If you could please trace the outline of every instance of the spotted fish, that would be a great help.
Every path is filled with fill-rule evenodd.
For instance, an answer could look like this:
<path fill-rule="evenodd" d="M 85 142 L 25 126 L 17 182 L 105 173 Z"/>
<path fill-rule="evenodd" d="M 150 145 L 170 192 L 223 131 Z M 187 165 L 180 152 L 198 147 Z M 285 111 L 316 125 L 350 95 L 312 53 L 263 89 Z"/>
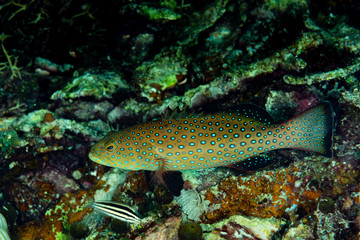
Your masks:
<path fill-rule="evenodd" d="M 268 165 L 271 160 L 263 154 L 272 150 L 289 148 L 314 152 L 327 156 L 331 156 L 333 124 L 334 114 L 330 103 L 324 102 L 280 124 L 274 124 L 272 118 L 264 109 L 252 104 L 243 104 L 234 109 L 207 115 L 165 119 L 138 124 L 122 130 L 109 132 L 106 136 L 92 147 L 88 157 L 93 161 L 108 166 L 131 170 L 137 170 L 164 171 L 208 168 L 222 166 L 232 166 L 236 168 L 243 168 L 254 169 Z"/>

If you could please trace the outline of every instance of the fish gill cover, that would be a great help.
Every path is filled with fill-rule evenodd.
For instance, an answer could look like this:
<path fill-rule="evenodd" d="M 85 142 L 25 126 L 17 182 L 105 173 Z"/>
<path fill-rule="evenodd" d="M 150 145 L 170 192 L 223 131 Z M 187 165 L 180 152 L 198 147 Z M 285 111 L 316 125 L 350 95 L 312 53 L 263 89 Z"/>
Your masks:
<path fill-rule="evenodd" d="M 257 239 L 357 239 L 359 230 L 359 203 L 360 102 L 359 79 L 360 59 L 359 2 L 346 0 L 303 1 L 287 0 L 242 1 L 224 0 L 198 1 L 163 0 L 157 1 L 94 1 L 2 0 L 0 6 L 0 213 L 5 217 L 8 237 L 20 239 L 67 239 L 74 238 L 97 239 L 125 238 L 130 239 L 183 238 L 196 227 L 197 235 L 207 239 L 236 239 L 243 235 Z M 90 206 L 94 202 L 111 201 L 136 208 L 142 216 L 140 222 L 130 224 L 105 216 L 98 216 Z M 106 156 L 100 150 L 105 144 L 115 152 Z M 166 116 L 167 109 L 179 109 L 180 115 Z M 335 120 L 328 101 L 337 115 Z"/>

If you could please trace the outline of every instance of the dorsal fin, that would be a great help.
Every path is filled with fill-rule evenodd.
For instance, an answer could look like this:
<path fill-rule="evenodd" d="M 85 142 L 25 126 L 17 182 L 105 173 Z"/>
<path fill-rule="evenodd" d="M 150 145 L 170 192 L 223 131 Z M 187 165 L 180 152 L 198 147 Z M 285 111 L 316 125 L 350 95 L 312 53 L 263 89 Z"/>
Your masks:
<path fill-rule="evenodd" d="M 243 103 L 234 106 L 230 108 L 229 112 L 239 111 L 248 116 L 260 121 L 270 123 L 268 124 L 274 123 L 274 120 L 272 116 L 263 108 L 257 105 L 249 103 Z"/>
<path fill-rule="evenodd" d="M 257 105 L 250 103 L 242 103 L 233 106 L 227 109 L 221 108 L 218 106 L 205 106 L 201 108 L 199 112 L 191 110 L 187 107 L 181 110 L 178 106 L 174 109 L 169 108 L 171 107 L 166 108 L 165 112 L 162 116 L 162 119 L 167 119 L 184 118 L 195 117 L 193 116 L 200 117 L 206 115 L 213 114 L 219 112 L 229 113 L 230 112 L 234 112 L 238 113 L 239 111 L 250 118 L 254 118 L 255 119 L 269 124 L 274 122 L 274 120 L 270 114 L 264 109 Z"/>
<path fill-rule="evenodd" d="M 166 109 L 163 115 L 162 114 L 162 119 L 172 119 L 183 118 L 187 118 L 195 116 L 197 117 L 205 115 L 203 113 L 203 112 L 198 113 L 191 110 L 190 109 L 189 107 L 185 107 L 185 108 L 181 110 L 178 106 L 176 108 L 172 109 L 170 107 L 166 108 Z"/>

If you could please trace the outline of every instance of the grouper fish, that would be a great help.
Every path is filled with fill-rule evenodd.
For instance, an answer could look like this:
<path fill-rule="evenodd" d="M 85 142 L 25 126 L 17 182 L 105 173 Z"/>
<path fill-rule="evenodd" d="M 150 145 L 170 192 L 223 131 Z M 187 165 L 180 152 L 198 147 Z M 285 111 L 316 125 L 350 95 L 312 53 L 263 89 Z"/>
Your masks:
<path fill-rule="evenodd" d="M 235 108 L 215 113 L 198 115 L 193 114 L 186 117 L 162 119 L 138 124 L 122 130 L 109 132 L 106 136 L 92 147 L 88 157 L 93 161 L 107 166 L 130 170 L 147 170 L 161 172 L 229 166 L 241 169 L 256 169 L 269 165 L 272 160 L 263 153 L 278 149 L 296 149 L 318 153 L 328 157 L 332 155 L 332 141 L 334 114 L 331 104 L 328 102 L 324 102 L 282 123 L 275 124 L 272 118 L 264 109 L 252 104 L 240 104 Z"/>

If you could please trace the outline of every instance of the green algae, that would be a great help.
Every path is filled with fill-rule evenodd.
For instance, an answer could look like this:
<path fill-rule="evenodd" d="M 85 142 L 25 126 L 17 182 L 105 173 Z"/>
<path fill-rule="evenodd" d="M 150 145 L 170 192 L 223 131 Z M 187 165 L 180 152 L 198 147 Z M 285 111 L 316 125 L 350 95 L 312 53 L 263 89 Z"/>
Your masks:
<path fill-rule="evenodd" d="M 58 240 L 72 240 L 74 239 L 67 234 L 60 232 L 56 232 L 55 239 Z"/>
<path fill-rule="evenodd" d="M 0 72 L 6 70 L 8 70 L 11 74 L 10 79 L 17 78 L 21 79 L 21 77 L 20 68 L 16 65 L 18 65 L 18 57 L 15 57 L 9 54 L 5 47 L 3 43 L 2 44 L 1 42 L 1 46 L 3 53 L 5 56 L 7 60 L 7 62 L 1 62 L 0 65 Z M 1 34 L 3 40 L 2 41 L 2 42 L 9 36 L 7 35 Z"/>
<path fill-rule="evenodd" d="M 350 104 L 356 106 L 354 107 L 360 108 L 360 92 L 359 88 L 355 88 L 351 91 L 348 91 L 346 90 L 341 93 L 342 97 L 342 101 L 350 103 Z"/>
<path fill-rule="evenodd" d="M 94 98 L 98 100 L 106 98 L 109 99 L 115 94 L 121 92 L 121 95 L 127 95 L 129 90 L 129 85 L 124 81 L 122 76 L 118 74 L 110 72 L 106 72 L 102 74 L 97 74 L 87 73 L 81 76 L 76 78 L 71 82 L 66 85 L 63 89 L 55 92 L 51 97 L 52 100 L 67 99 L 73 99 L 83 97 L 90 97 Z"/>
<path fill-rule="evenodd" d="M 9 129 L 1 130 L 0 128 L 0 153 L 6 158 L 10 155 L 14 153 L 16 147 L 19 142 L 19 138 L 16 131 L 14 130 Z"/>
<path fill-rule="evenodd" d="M 135 78 L 138 83 L 141 90 L 141 95 L 147 99 L 151 102 L 160 100 L 164 91 L 175 87 L 178 82 L 178 79 L 181 79 L 187 74 L 187 70 L 184 56 L 177 56 L 177 52 L 164 56 L 164 54 L 160 54 L 155 57 L 152 61 L 147 61 L 145 62 L 135 70 Z"/>
<path fill-rule="evenodd" d="M 353 82 L 355 81 L 349 80 L 350 76 L 360 70 L 360 58 L 359 58 L 354 61 L 354 64 L 347 66 L 343 68 L 339 68 L 335 70 L 327 72 L 319 73 L 308 75 L 301 77 L 286 75 L 283 79 L 285 83 L 293 85 L 301 85 L 305 84 L 307 85 L 311 85 L 315 83 L 324 82 L 332 80 L 338 80 L 347 79 L 345 82 L 355 83 Z"/>
<path fill-rule="evenodd" d="M 137 12 L 150 20 L 160 20 L 164 21 L 177 20 L 181 18 L 181 14 L 176 13 L 173 9 L 161 8 L 155 8 L 147 6 L 141 5 L 140 7 L 139 5 Z"/>
<path fill-rule="evenodd" d="M 275 11 L 284 12 L 290 9 L 291 9 L 293 13 L 296 13 L 298 11 L 309 8 L 308 7 L 308 2 L 304 0 L 268 0 L 264 1 L 264 7 L 269 10 Z"/>
<path fill-rule="evenodd" d="M 146 18 L 149 20 L 152 20 L 164 22 L 178 20 L 182 18 L 182 12 L 184 8 L 187 8 L 191 5 L 184 5 L 182 1 L 178 3 L 176 0 L 163 0 L 158 2 L 143 2 L 139 1 L 138 4 L 136 1 L 130 2 L 125 6 L 125 10 L 129 9 Z"/>

